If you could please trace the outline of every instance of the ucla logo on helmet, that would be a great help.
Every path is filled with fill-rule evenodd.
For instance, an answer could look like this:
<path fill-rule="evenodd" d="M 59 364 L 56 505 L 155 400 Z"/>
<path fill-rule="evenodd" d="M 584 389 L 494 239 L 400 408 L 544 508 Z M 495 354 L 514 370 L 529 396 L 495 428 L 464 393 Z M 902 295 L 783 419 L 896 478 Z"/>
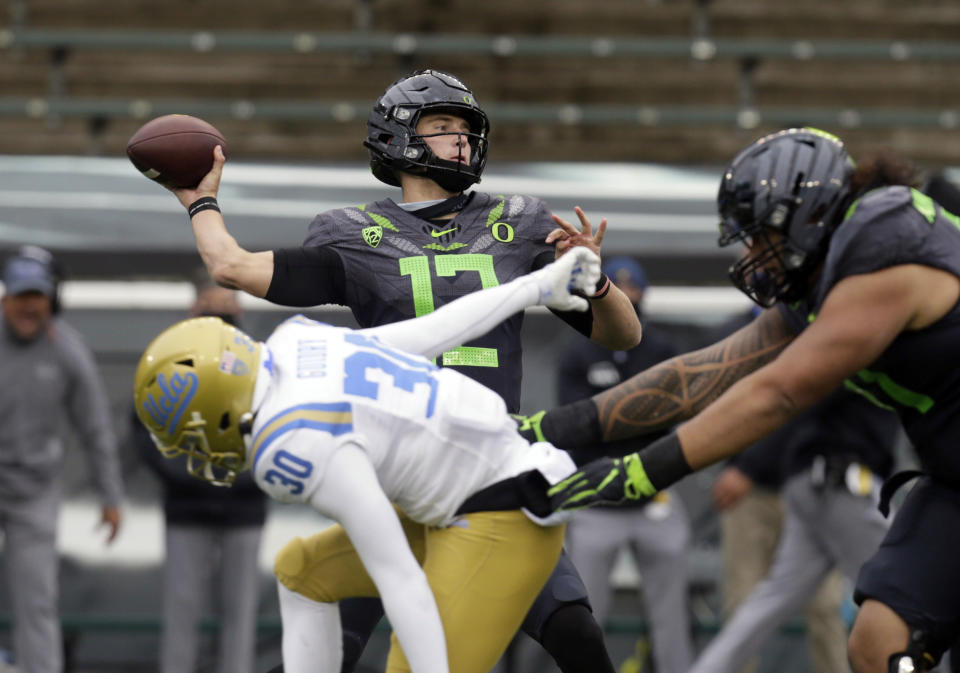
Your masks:
<path fill-rule="evenodd" d="M 362 229 L 361 232 L 363 239 L 370 247 L 375 248 L 379 245 L 382 239 L 382 234 L 383 228 L 379 225 L 372 225 Z"/>
<path fill-rule="evenodd" d="M 163 373 L 157 374 L 156 385 L 161 394 L 157 397 L 151 391 L 143 403 L 143 408 L 158 427 L 168 432 L 172 432 L 176 428 L 183 413 L 196 393 L 198 382 L 196 372 L 178 372 L 167 378 Z"/>

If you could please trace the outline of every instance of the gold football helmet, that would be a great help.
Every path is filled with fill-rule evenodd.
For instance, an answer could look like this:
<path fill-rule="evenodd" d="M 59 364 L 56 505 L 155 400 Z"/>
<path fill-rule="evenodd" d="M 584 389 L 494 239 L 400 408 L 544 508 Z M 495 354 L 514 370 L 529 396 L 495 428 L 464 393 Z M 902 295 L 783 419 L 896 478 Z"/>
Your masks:
<path fill-rule="evenodd" d="M 188 470 L 192 475 L 218 485 L 231 485 L 238 471 L 245 468 L 246 450 L 243 436 L 252 420 L 251 406 L 263 346 L 238 329 L 215 317 L 200 317 L 183 321 L 165 330 L 147 348 L 141 358 L 135 375 L 134 398 L 137 415 L 150 433 L 162 454 L 169 459 L 182 454 L 188 455 Z"/>

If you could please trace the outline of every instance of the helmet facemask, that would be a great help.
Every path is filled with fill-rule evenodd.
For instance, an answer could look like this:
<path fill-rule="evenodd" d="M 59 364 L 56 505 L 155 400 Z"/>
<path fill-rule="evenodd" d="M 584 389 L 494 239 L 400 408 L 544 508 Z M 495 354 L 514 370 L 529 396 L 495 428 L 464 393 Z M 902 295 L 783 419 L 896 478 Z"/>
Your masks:
<path fill-rule="evenodd" d="M 423 173 L 449 192 L 459 193 L 480 180 L 486 158 L 487 139 L 485 134 L 471 132 L 420 134 L 413 135 L 404 154 L 409 159 L 416 152 L 422 152 L 420 161 L 411 160 L 411 164 L 423 167 Z M 470 149 L 470 160 L 466 162 L 443 160 L 436 156 L 427 142 L 428 138 L 445 136 L 456 135 L 465 140 Z M 423 117 L 423 110 L 418 117 Z M 416 173 L 416 169 L 409 172 Z"/>
<path fill-rule="evenodd" d="M 187 468 L 190 475 L 218 486 L 231 486 L 239 472 L 245 468 L 246 454 L 245 450 L 231 451 L 216 451 L 212 449 L 206 435 L 206 422 L 199 412 L 194 411 L 173 443 L 166 445 L 155 435 L 150 435 L 161 454 L 168 459 L 183 455 L 187 456 Z"/>
<path fill-rule="evenodd" d="M 807 287 L 806 282 L 813 258 L 810 254 L 792 245 L 790 240 L 783 232 L 785 223 L 789 222 L 793 200 L 785 199 L 774 203 L 757 220 L 745 223 L 738 222 L 734 214 L 723 217 L 720 224 L 721 235 L 719 241 L 719 246 L 726 246 L 736 242 L 742 243 L 750 250 L 731 266 L 728 273 L 732 283 L 758 305 L 765 308 L 771 307 L 779 300 L 790 302 L 801 299 Z"/>
<path fill-rule="evenodd" d="M 768 230 L 761 230 L 750 242 L 750 251 L 730 267 L 728 274 L 733 284 L 759 306 L 767 308 L 775 304 L 778 299 L 785 298 L 791 285 L 791 272 L 784 265 L 785 242 L 783 238 Z"/>

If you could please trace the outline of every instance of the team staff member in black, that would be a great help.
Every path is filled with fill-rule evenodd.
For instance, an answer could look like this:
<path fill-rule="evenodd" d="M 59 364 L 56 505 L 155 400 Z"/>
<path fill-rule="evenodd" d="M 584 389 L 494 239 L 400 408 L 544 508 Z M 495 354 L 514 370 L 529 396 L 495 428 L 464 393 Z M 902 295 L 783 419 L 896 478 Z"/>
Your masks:
<path fill-rule="evenodd" d="M 766 309 L 755 321 L 716 345 L 672 359 L 594 397 L 545 414 L 540 425 L 544 435 L 563 449 L 621 438 L 690 419 L 673 433 L 625 459 L 600 459 L 587 468 L 590 478 L 572 479 L 554 492 L 553 508 L 564 509 L 656 492 L 695 470 L 740 451 L 780 426 L 842 384 L 897 411 L 923 466 L 924 475 L 907 496 L 878 552 L 860 570 L 854 595 L 860 607 L 849 641 L 850 660 L 856 673 L 928 670 L 960 634 L 960 577 L 956 564 L 958 544 L 952 532 L 960 522 L 960 359 L 960 219 L 914 187 L 910 167 L 886 153 L 855 166 L 839 139 L 816 129 L 788 129 L 765 137 L 744 149 L 724 172 L 718 198 L 722 244 L 743 243 L 748 252 L 730 269 L 733 283 Z M 895 475 L 885 484 L 882 502 L 902 480 Z M 598 478 L 609 484 L 597 493 Z"/>
<path fill-rule="evenodd" d="M 380 325 L 428 313 L 462 295 L 508 281 L 543 266 L 574 245 L 585 245 L 598 254 L 606 223 L 602 221 L 595 236 L 590 223 L 578 208 L 582 230 L 551 214 L 539 199 L 518 195 L 497 196 L 465 189 L 479 181 L 486 162 L 489 122 L 469 89 L 454 76 L 428 69 L 410 74 L 388 87 L 369 115 L 367 141 L 373 174 L 384 183 L 402 188 L 400 203 L 392 199 L 320 213 L 311 225 L 303 248 L 251 253 L 240 248 L 226 229 L 215 200 L 225 157 L 218 148 L 213 169 L 196 189 L 174 192 L 190 214 L 199 252 L 217 281 L 284 305 L 301 306 L 335 303 L 349 306 L 361 327 Z M 600 629 L 591 613 L 582 581 L 565 556 L 528 615 L 522 628 L 549 651 L 564 673 L 613 671 Z M 442 355 L 437 364 L 454 367 L 500 393 L 512 413 L 518 410 L 521 374 L 520 314 L 480 338 Z M 588 312 L 560 314 L 562 318 L 598 343 L 614 349 L 629 349 L 640 341 L 640 323 L 628 297 L 602 277 Z M 344 670 L 351 670 L 382 611 L 359 598 L 341 604 L 345 637 Z"/>
<path fill-rule="evenodd" d="M 575 513 L 567 525 L 566 547 L 587 587 L 594 613 L 601 624 L 609 615 L 614 590 L 609 578 L 617 553 L 626 548 L 635 563 L 642 579 L 639 595 L 647 619 L 654 669 L 659 673 L 686 673 L 695 658 L 688 603 L 689 583 L 685 565 L 692 537 L 689 517 L 683 503 L 675 493 L 662 492 L 648 502 L 638 502 L 632 507 L 600 507 Z M 557 399 L 559 403 L 572 402 L 599 392 L 679 353 L 668 337 L 645 323 L 642 344 L 626 351 L 609 351 L 574 334 L 571 345 L 558 357 Z M 632 257 L 619 256 L 606 259 L 601 270 L 631 299 L 637 313 L 642 319 L 647 280 L 642 266 Z M 609 456 L 633 452 L 642 445 L 635 438 L 608 447 Z M 660 435 L 652 434 L 642 440 L 648 444 Z M 594 457 L 594 451 L 584 451 L 587 462 Z M 580 452 L 571 452 L 574 462 L 581 460 Z"/>

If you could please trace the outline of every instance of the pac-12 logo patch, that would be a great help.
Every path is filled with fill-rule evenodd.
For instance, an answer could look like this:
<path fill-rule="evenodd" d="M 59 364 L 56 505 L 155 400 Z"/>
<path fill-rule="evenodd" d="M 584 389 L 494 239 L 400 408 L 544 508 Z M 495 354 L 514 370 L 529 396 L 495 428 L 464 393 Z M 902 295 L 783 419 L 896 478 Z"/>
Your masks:
<path fill-rule="evenodd" d="M 379 225 L 371 225 L 362 229 L 361 232 L 363 239 L 370 247 L 375 248 L 379 245 L 382 239 L 382 234 L 383 228 Z"/>

